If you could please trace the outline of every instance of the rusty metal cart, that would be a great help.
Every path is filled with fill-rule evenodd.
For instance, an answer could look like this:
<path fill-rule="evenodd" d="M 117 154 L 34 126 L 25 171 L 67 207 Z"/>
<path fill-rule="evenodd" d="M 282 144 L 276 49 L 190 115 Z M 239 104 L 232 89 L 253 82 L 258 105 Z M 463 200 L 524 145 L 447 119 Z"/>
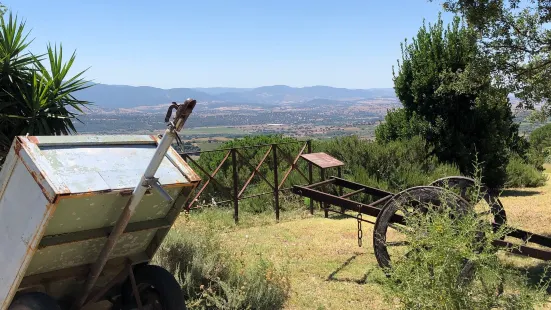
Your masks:
<path fill-rule="evenodd" d="M 406 211 L 403 206 L 408 206 L 410 211 L 430 203 L 435 205 L 442 204 L 442 197 L 447 200 L 448 205 L 458 208 L 469 208 L 476 204 L 467 193 L 476 186 L 473 179 L 460 176 L 452 176 L 437 180 L 427 186 L 412 187 L 398 193 L 394 193 L 354 182 L 338 177 L 332 177 L 317 183 L 305 186 L 294 186 L 291 192 L 323 203 L 327 212 L 332 212 L 356 218 L 359 226 L 358 233 L 358 242 L 361 247 L 362 237 L 361 222 L 368 222 L 374 224 L 373 239 L 374 253 L 379 265 L 383 268 L 391 268 L 392 253 L 400 253 L 400 251 L 391 252 L 391 249 L 407 246 L 404 240 L 390 240 L 394 233 L 404 227 Z M 543 260 L 551 260 L 551 251 L 540 247 L 551 248 L 551 238 L 533 233 L 520 229 L 513 229 L 506 236 L 521 240 L 520 245 L 504 240 L 494 240 L 493 244 L 501 248 L 509 247 L 512 253 Z M 498 197 L 481 184 L 479 200 L 485 200 L 486 210 L 482 210 L 481 215 L 486 215 L 495 229 L 506 223 L 506 213 Z M 360 194 L 365 194 L 371 197 L 371 203 L 363 203 L 350 198 Z M 329 193 L 326 189 L 330 184 L 340 189 L 336 191 L 342 193 L 342 189 L 348 189 L 349 193 L 343 194 Z M 363 217 L 363 215 L 374 217 L 375 221 Z M 542 247 L 529 246 L 528 242 L 537 245 Z M 339 211 L 331 206 L 341 207 Z M 353 211 L 352 215 L 344 211 Z"/>
<path fill-rule="evenodd" d="M 177 310 L 186 309 L 179 284 L 167 270 L 149 263 L 200 179 L 171 146 L 196 104 L 196 100 L 188 99 L 181 105 L 173 103 L 168 110 L 165 121 L 169 124 L 163 136 L 152 136 L 20 136 L 15 139 L 0 173 L 0 266 L 0 310 L 13 309 L 65 310 L 94 309 L 160 309 Z"/>

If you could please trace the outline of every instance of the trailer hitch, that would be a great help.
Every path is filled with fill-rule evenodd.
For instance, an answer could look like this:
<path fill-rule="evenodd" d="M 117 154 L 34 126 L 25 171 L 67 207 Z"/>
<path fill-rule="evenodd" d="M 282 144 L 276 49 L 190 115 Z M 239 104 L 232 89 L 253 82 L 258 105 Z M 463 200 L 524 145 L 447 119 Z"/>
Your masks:
<path fill-rule="evenodd" d="M 165 118 L 165 122 L 170 123 L 169 126 L 172 126 L 176 131 L 180 131 L 183 127 L 184 124 L 191 113 L 196 104 L 196 100 L 192 99 L 187 99 L 184 103 L 180 105 L 173 101 L 171 105 L 168 109 Z M 170 118 L 174 110 L 176 110 L 174 121 L 170 122 Z"/>

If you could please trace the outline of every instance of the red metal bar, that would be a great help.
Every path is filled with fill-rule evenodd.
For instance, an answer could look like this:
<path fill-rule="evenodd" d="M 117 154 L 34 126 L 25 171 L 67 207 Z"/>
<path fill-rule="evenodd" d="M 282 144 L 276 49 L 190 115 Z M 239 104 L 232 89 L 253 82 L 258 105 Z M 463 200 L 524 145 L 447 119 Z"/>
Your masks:
<path fill-rule="evenodd" d="M 360 193 L 365 192 L 365 189 L 360 189 L 343 195 L 341 193 L 340 197 L 342 198 L 346 198 L 356 195 Z"/>
<path fill-rule="evenodd" d="M 236 224 L 238 223 L 239 219 L 239 206 L 238 185 L 238 177 L 237 156 L 237 149 L 233 148 L 231 152 L 232 154 L 232 159 L 233 191 L 232 195 L 233 193 L 234 215 L 234 220 Z"/>
<path fill-rule="evenodd" d="M 501 240 L 493 240 L 492 244 L 499 247 L 508 248 L 511 253 L 520 255 L 539 259 L 547 261 L 551 259 L 551 251 L 533 248 L 528 246 L 520 245 L 513 244 L 513 243 Z"/>
<path fill-rule="evenodd" d="M 514 230 L 508 233 L 508 236 L 532 243 L 551 248 L 551 238 L 549 237 L 544 236 L 528 232 L 521 229 L 514 229 Z"/>
<path fill-rule="evenodd" d="M 394 195 L 393 193 L 383 190 L 376 188 L 371 187 L 358 183 L 350 181 L 337 177 L 331 177 L 330 179 L 334 180 L 334 185 L 345 187 L 354 190 L 364 189 L 366 194 L 379 197 L 385 197 L 389 195 Z"/>
<path fill-rule="evenodd" d="M 96 302 L 101 298 L 115 285 L 121 282 L 126 278 L 128 273 L 126 268 L 123 268 L 118 274 L 109 281 L 109 283 L 102 288 L 88 300 L 85 304 L 85 305 L 92 304 Z"/>
<path fill-rule="evenodd" d="M 270 147 L 256 167 L 253 167 L 250 163 L 246 161 L 247 165 L 254 171 L 252 173 L 239 193 L 237 197 L 241 197 L 241 196 L 252 180 L 257 173 L 273 190 L 275 188 L 274 187 L 265 177 L 262 173 L 258 170 L 260 167 L 264 162 L 272 150 L 272 149 L 271 145 Z M 242 155 L 243 154 L 236 149 L 237 153 L 244 158 L 248 160 L 251 160 L 247 157 Z"/>
<path fill-rule="evenodd" d="M 274 185 L 276 186 L 274 189 L 274 195 L 275 209 L 276 221 L 280 222 L 279 221 L 279 195 L 278 174 L 278 161 L 277 152 L 278 148 L 276 144 L 275 143 L 272 149 L 273 149 L 273 153 L 274 177 Z"/>
<path fill-rule="evenodd" d="M 284 156 L 284 158 L 292 167 L 293 165 L 293 163 L 289 155 L 279 148 L 279 149 Z M 301 170 L 297 168 L 298 169 L 294 169 L 307 181 L 305 182 L 309 182 L 310 181 L 309 178 L 304 175 Z M 276 147 L 278 146 L 276 145 L 275 145 Z"/>
<path fill-rule="evenodd" d="M 221 162 L 213 172 L 212 175 L 210 174 L 202 167 L 191 158 L 188 155 L 188 157 L 192 162 L 195 165 L 204 173 L 210 178 L 205 182 L 201 188 L 196 194 L 189 204 L 188 203 L 187 209 L 189 210 L 196 200 L 203 192 L 206 188 L 207 186 L 210 182 L 212 180 L 219 185 L 222 189 L 226 190 L 226 188 L 222 185 L 214 178 L 228 158 L 231 152 L 232 151 L 228 151 L 224 158 Z"/>
<path fill-rule="evenodd" d="M 313 182 L 313 164 L 310 162 L 308 162 L 308 174 L 309 182 L 307 182 L 311 185 Z M 311 198 L 309 202 L 310 214 L 313 215 L 314 213 L 314 203 L 312 199 Z M 311 140 L 308 140 L 307 143 L 308 148 L 307 152 L 310 153 L 312 153 L 312 145 Z"/>
<path fill-rule="evenodd" d="M 144 308 L 143 307 L 139 293 L 134 275 L 133 269 L 131 264 L 128 264 L 127 267 L 128 273 L 135 299 L 137 304 L 138 310 L 142 310 Z"/>
<path fill-rule="evenodd" d="M 317 201 L 336 206 L 343 207 L 348 210 L 365 214 L 375 217 L 377 217 L 380 211 L 381 210 L 372 204 L 365 204 L 350 200 L 316 190 L 307 187 L 299 186 L 293 186 L 292 192 L 299 195 L 308 197 Z M 405 224 L 404 217 L 398 214 L 394 214 L 390 221 L 394 223 Z"/>
<path fill-rule="evenodd" d="M 300 158 L 307 146 L 307 144 L 305 144 L 299 152 L 295 159 L 291 165 L 288 170 L 284 175 L 284 176 L 280 184 L 279 183 L 279 187 L 282 187 L 284 183 L 290 174 L 293 170 L 298 170 L 298 167 L 297 169 L 296 164 Z M 308 181 L 309 181 L 308 177 L 307 180 Z"/>
<path fill-rule="evenodd" d="M 196 154 L 209 153 L 223 151 L 230 151 L 233 149 L 231 148 L 221 148 L 223 149 L 219 149 L 204 151 L 191 152 L 179 153 L 181 156 L 187 155 L 191 156 Z M 240 149 L 258 148 L 262 147 L 271 146 L 274 144 L 261 144 L 260 145 L 246 146 L 242 146 L 238 148 Z M 305 141 L 292 141 L 288 142 L 282 142 L 276 144 L 281 145 L 296 144 L 302 143 Z"/>
<path fill-rule="evenodd" d="M 371 203 L 372 206 L 376 206 L 384 202 L 385 202 L 395 196 L 393 195 L 388 195 L 388 196 L 381 198 Z"/>
<path fill-rule="evenodd" d="M 267 191 L 269 192 L 264 192 L 247 196 L 242 197 L 238 200 L 243 200 L 253 198 L 270 194 L 273 194 L 273 191 Z M 229 199 L 231 200 L 226 200 L 217 202 L 219 205 L 233 202 L 233 199 Z M 289 191 L 293 189 L 290 187 L 288 188 L 283 188 L 279 189 L 279 192 Z M 208 205 L 207 205 L 190 208 L 192 209 L 199 209 L 204 207 L 204 206 L 210 206 Z"/>

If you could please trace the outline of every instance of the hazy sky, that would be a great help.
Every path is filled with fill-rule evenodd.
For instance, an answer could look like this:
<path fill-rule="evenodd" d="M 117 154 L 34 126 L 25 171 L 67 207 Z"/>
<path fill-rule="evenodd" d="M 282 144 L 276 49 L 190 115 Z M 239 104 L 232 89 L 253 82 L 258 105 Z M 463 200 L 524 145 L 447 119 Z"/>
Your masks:
<path fill-rule="evenodd" d="M 81 70 L 89 67 L 86 77 L 100 83 L 151 86 L 164 88 L 183 87 L 252 87 L 283 84 L 297 87 L 319 85 L 353 88 L 392 87 L 392 67 L 400 56 L 400 42 L 415 35 L 425 17 L 428 22 L 436 21 L 441 1 L 430 3 L 426 0 L 361 0 L 355 1 L 257 0 L 253 1 L 207 0 L 184 1 L 168 0 L 149 1 L 107 0 L 82 1 L 77 0 L 1 0 L 12 11 L 25 20 L 33 38 L 32 51 L 36 53 L 44 52 L 47 43 L 62 43 L 67 54 L 77 51 L 75 68 Z"/>

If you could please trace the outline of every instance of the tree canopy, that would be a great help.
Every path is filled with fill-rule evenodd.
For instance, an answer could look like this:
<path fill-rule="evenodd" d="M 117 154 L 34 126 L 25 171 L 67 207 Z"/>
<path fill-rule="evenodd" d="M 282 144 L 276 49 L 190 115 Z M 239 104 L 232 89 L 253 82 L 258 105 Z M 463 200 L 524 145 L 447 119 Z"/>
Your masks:
<path fill-rule="evenodd" d="M 502 186 L 506 179 L 505 169 L 508 158 L 508 151 L 518 133 L 517 125 L 513 123 L 513 118 L 506 88 L 496 87 L 492 82 L 491 72 L 483 55 L 479 52 L 476 33 L 462 24 L 457 16 L 446 28 L 440 17 L 434 25 L 423 25 L 411 43 L 406 40 L 402 45 L 402 60 L 398 65 L 398 73 L 394 72 L 394 89 L 404 108 L 387 113 L 385 124 L 376 130 L 377 140 L 382 142 L 422 135 L 434 146 L 434 152 L 441 161 L 457 164 L 463 174 L 471 174 L 476 157 L 483 166 L 484 180 L 489 186 Z"/>
<path fill-rule="evenodd" d="M 62 46 L 47 46 L 47 53 L 43 55 L 34 55 L 29 50 L 29 33 L 25 31 L 25 23 L 19 21 L 10 14 L 8 17 L 0 16 L 0 164 L 2 163 L 14 138 L 18 135 L 65 135 L 76 132 L 73 122 L 77 115 L 89 102 L 76 99 L 74 93 L 92 85 L 82 78 L 84 71 L 70 77 L 69 71 L 75 60 L 74 52 L 68 61 L 64 62 Z"/>
<path fill-rule="evenodd" d="M 518 98 L 521 99 L 520 107 L 529 108 L 541 107 L 540 114 L 545 117 L 551 115 L 551 58 L 549 54 L 551 47 L 551 29 L 545 26 L 551 21 L 551 0 L 443 0 L 443 6 L 444 10 L 462 15 L 470 27 L 476 31 L 481 48 L 491 65 L 495 81 L 505 87 Z"/>

